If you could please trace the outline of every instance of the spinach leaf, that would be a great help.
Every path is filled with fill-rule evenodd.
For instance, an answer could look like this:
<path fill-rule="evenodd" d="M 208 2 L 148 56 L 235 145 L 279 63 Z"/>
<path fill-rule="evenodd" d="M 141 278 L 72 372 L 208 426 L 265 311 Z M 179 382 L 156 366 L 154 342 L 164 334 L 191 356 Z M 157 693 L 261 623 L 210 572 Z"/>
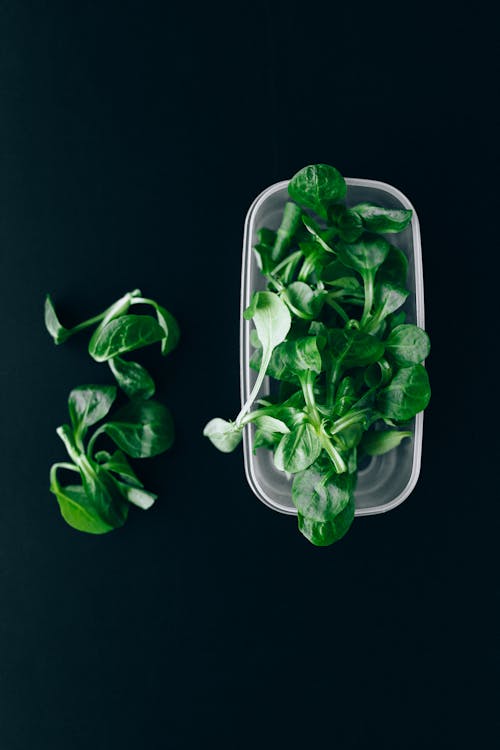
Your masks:
<path fill-rule="evenodd" d="M 118 318 L 114 318 L 101 328 L 98 328 L 89 343 L 89 353 L 97 362 L 104 362 L 121 354 L 135 350 L 160 341 L 165 337 L 164 329 L 152 316 L 129 314 Z"/>
<path fill-rule="evenodd" d="M 360 322 L 361 328 L 365 324 L 370 315 L 373 303 L 375 274 L 386 259 L 390 249 L 389 243 L 383 238 L 373 234 L 365 233 L 357 242 L 353 243 L 338 242 L 336 246 L 340 260 L 347 266 L 359 272 L 363 279 L 364 284 L 365 298 L 362 317 Z"/>
<path fill-rule="evenodd" d="M 385 282 L 389 282 L 399 287 L 405 287 L 408 271 L 408 261 L 406 255 L 398 248 L 391 244 L 389 250 L 388 254 L 384 262 L 378 269 L 376 278 L 378 283 Z"/>
<path fill-rule="evenodd" d="M 138 487 L 144 487 L 133 470 L 125 455 L 122 451 L 118 450 L 111 454 L 105 451 L 100 451 L 95 454 L 95 460 L 107 471 L 117 475 L 120 479 L 130 485 Z"/>
<path fill-rule="evenodd" d="M 374 331 L 386 317 L 400 308 L 407 299 L 409 292 L 388 282 L 384 282 L 376 285 L 374 300 L 374 311 L 372 317 L 366 326 L 367 331 Z"/>
<path fill-rule="evenodd" d="M 110 368 L 119 386 L 126 394 L 129 398 L 148 399 L 154 395 L 155 391 L 155 383 L 145 368 L 141 365 L 135 362 L 129 361 L 117 356 L 107 360 Z"/>
<path fill-rule="evenodd" d="M 357 329 L 330 329 L 329 334 L 329 339 L 332 353 L 335 359 L 345 367 L 349 367 L 367 366 L 375 362 L 383 356 L 384 352 L 384 344 L 377 338 Z"/>
<path fill-rule="evenodd" d="M 128 455 L 135 458 L 143 458 L 157 455 L 168 449 L 172 444 L 174 437 L 174 430 L 173 421 L 169 411 L 164 405 L 153 400 L 131 402 L 116 412 L 113 420 L 102 425 L 99 432 L 108 435 L 118 447 Z"/>
<path fill-rule="evenodd" d="M 360 447 L 364 453 L 371 456 L 382 455 L 399 446 L 403 439 L 412 437 L 412 431 L 385 430 L 381 431 L 370 431 L 365 434 L 361 442 Z"/>
<path fill-rule="evenodd" d="M 430 353 L 430 343 L 428 335 L 423 329 L 411 324 L 401 324 L 392 329 L 385 343 L 386 352 L 399 367 L 405 367 L 423 362 Z"/>
<path fill-rule="evenodd" d="M 156 310 L 157 320 L 164 332 L 164 336 L 161 341 L 161 352 L 164 357 L 173 350 L 178 344 L 180 336 L 180 331 L 177 321 L 171 313 L 159 304 L 155 303 L 154 306 Z"/>
<path fill-rule="evenodd" d="M 298 527 L 300 532 L 313 544 L 317 546 L 328 546 L 340 540 L 347 532 L 350 528 L 354 519 L 355 513 L 355 507 L 354 496 L 351 496 L 347 505 L 335 518 L 324 522 L 315 520 L 311 518 L 298 513 Z"/>
<path fill-rule="evenodd" d="M 354 242 L 360 238 L 364 231 L 363 223 L 360 216 L 354 210 L 349 209 L 342 205 L 335 205 L 330 208 L 329 217 L 337 232 L 341 240 L 348 242 Z"/>
<path fill-rule="evenodd" d="M 274 417 L 265 414 L 252 420 L 257 429 L 254 436 L 254 452 L 260 447 L 274 448 L 282 438 L 282 435 L 288 433 L 289 429 L 283 421 Z"/>
<path fill-rule="evenodd" d="M 418 413 L 426 408 L 429 402 L 431 393 L 427 372 L 421 364 L 417 364 L 410 367 L 403 368 L 398 371 L 388 386 L 380 391 L 377 401 L 377 405 L 382 415 L 390 419 L 405 422 L 411 419 Z"/>
<path fill-rule="evenodd" d="M 338 170 L 330 165 L 322 164 L 308 165 L 296 173 L 289 183 L 288 190 L 290 197 L 304 207 L 312 209 L 316 214 L 324 219 L 328 219 L 328 209 L 331 205 L 344 199 L 346 194 L 346 182 Z"/>
<path fill-rule="evenodd" d="M 102 534 L 111 531 L 114 527 L 100 517 L 96 510 L 93 502 L 87 495 L 82 485 L 69 485 L 61 487 L 57 481 L 53 480 L 50 487 L 50 491 L 56 496 L 59 506 L 60 512 L 67 524 L 79 531 L 94 534 Z"/>
<path fill-rule="evenodd" d="M 383 233 L 394 233 L 401 232 L 411 222 L 412 214 L 412 210 L 400 209 L 387 209 L 372 203 L 366 202 L 355 205 L 352 209 L 360 218 L 365 228 L 370 232 Z"/>
<path fill-rule="evenodd" d="M 278 469 L 292 473 L 300 472 L 315 462 L 321 452 L 322 448 L 320 440 L 316 431 L 310 423 L 305 423 L 297 426 L 289 432 L 284 434 L 274 454 L 274 461 L 275 465 Z"/>
<path fill-rule="evenodd" d="M 47 294 L 45 302 L 44 317 L 46 328 L 54 340 L 55 344 L 63 343 L 68 337 L 70 333 L 60 322 L 57 316 L 53 302 L 50 295 Z"/>

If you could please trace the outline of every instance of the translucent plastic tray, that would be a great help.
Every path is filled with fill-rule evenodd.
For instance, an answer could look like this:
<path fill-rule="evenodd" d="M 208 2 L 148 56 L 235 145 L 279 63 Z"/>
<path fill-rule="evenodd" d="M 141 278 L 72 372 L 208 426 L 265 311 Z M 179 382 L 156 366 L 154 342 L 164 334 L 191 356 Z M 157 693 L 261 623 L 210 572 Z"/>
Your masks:
<path fill-rule="evenodd" d="M 413 438 L 402 441 L 399 447 L 382 456 L 373 457 L 365 468 L 359 471 L 355 495 L 356 516 L 380 513 L 394 508 L 406 499 L 416 485 L 420 470 L 423 429 L 423 412 L 410 423 Z M 388 184 L 374 180 L 347 178 L 347 204 L 352 205 L 365 201 L 370 201 L 388 208 L 409 208 L 413 210 L 412 223 L 401 233 L 387 237 L 407 254 L 409 265 L 407 284 L 410 294 L 404 306 L 407 316 L 406 322 L 417 324 L 424 329 L 424 299 L 420 233 L 417 215 L 411 203 L 399 190 Z M 247 213 L 244 230 L 241 288 L 241 313 L 247 307 L 254 291 L 266 288 L 266 281 L 260 272 L 252 249 L 257 240 L 256 233 L 263 226 L 276 230 L 280 223 L 283 208 L 288 196 L 287 189 L 288 181 L 282 181 L 267 188 L 254 200 Z M 291 499 L 291 479 L 274 467 L 272 452 L 264 448 L 259 449 L 253 454 L 253 425 L 245 427 L 243 444 L 245 471 L 250 486 L 257 497 L 265 504 L 277 511 L 288 514 L 297 514 Z M 251 353 L 250 332 L 253 324 L 245 320 L 241 314 L 240 345 L 240 383 L 242 404 L 246 401 L 256 378 L 256 372 L 249 367 Z M 269 392 L 269 379 L 265 378 L 260 396 Z"/>

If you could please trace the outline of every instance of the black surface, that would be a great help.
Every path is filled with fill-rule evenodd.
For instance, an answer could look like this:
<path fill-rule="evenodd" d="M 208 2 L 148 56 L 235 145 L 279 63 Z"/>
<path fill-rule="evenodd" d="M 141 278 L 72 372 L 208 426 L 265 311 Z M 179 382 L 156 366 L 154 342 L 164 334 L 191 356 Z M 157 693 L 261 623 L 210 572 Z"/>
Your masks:
<path fill-rule="evenodd" d="M 498 461 L 498 371 L 491 359 L 498 345 L 496 205 L 499 127 L 494 115 L 494 22 L 484 11 L 397 10 L 283 2 L 194 7 L 187 4 L 86 2 L 3 2 L 0 6 L 0 173 L 2 494 L 0 509 L 0 750 L 156 748 L 449 748 L 473 737 L 477 747 L 493 747 L 495 709 L 498 492 L 495 468 Z M 434 395 L 425 420 L 422 473 L 415 491 L 403 505 L 387 515 L 357 520 L 347 539 L 331 549 L 314 549 L 295 531 L 295 520 L 271 512 L 254 498 L 244 479 L 241 452 L 222 456 L 200 434 L 210 416 L 233 416 L 238 403 L 238 312 L 242 227 L 248 204 L 264 187 L 317 160 L 334 164 L 346 175 L 382 179 L 401 188 L 415 204 L 422 224 L 427 323 L 434 347 L 428 364 Z M 124 528 L 100 539 L 76 533 L 64 524 L 48 487 L 48 466 L 65 455 L 54 430 L 66 417 L 66 393 L 79 382 L 111 381 L 105 367 L 90 362 L 81 339 L 55 349 L 43 328 L 42 303 L 48 290 L 70 322 L 99 310 L 127 290 L 139 287 L 178 315 L 183 343 L 165 364 L 152 353 L 150 361 L 179 428 L 174 450 L 141 466 L 142 477 L 162 496 L 151 512 L 133 512 Z"/>

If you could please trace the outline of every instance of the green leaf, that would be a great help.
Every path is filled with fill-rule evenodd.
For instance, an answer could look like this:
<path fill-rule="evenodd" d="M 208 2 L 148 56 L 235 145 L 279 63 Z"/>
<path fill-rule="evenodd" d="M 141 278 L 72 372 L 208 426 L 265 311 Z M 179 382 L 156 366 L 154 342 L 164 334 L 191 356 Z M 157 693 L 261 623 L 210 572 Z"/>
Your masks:
<path fill-rule="evenodd" d="M 149 509 L 154 503 L 158 496 L 155 494 L 141 487 L 133 486 L 115 479 L 115 483 L 122 496 L 130 503 L 144 510 Z"/>
<path fill-rule="evenodd" d="M 402 231 L 411 222 L 412 214 L 412 210 L 400 209 L 387 209 L 372 203 L 366 202 L 355 205 L 352 209 L 360 218 L 365 228 L 370 232 L 383 233 L 396 233 Z"/>
<path fill-rule="evenodd" d="M 363 274 L 367 271 L 374 271 L 382 265 L 386 259 L 391 247 L 385 238 L 372 234 L 365 233 L 357 242 L 351 243 L 347 243 L 341 240 L 337 242 L 336 247 L 340 261 L 345 265 L 358 271 Z"/>
<path fill-rule="evenodd" d="M 387 418 L 405 422 L 411 419 L 418 413 L 426 408 L 430 400 L 431 391 L 427 372 L 421 364 L 417 364 L 411 367 L 402 368 L 396 374 L 390 384 L 379 393 L 377 401 L 378 408 L 383 416 Z"/>
<path fill-rule="evenodd" d="M 351 497 L 347 505 L 341 513 L 332 520 L 324 522 L 314 520 L 299 513 L 298 516 L 298 527 L 300 531 L 310 542 L 316 546 L 328 546 L 340 540 L 347 532 L 351 526 L 355 515 L 355 506 L 354 497 Z"/>
<path fill-rule="evenodd" d="M 117 356 L 107 361 L 109 366 L 120 387 L 130 399 L 148 399 L 154 395 L 155 391 L 155 384 L 152 378 L 144 367 L 138 363 L 122 359 L 123 358 Z"/>
<path fill-rule="evenodd" d="M 237 426 L 235 423 L 224 420 L 220 418 L 214 418 L 208 422 L 203 431 L 203 435 L 209 438 L 213 445 L 221 451 L 227 453 L 234 451 L 242 439 L 242 427 Z"/>
<path fill-rule="evenodd" d="M 117 411 L 112 422 L 105 423 L 100 429 L 112 439 L 118 447 L 128 455 L 138 459 L 157 455 L 167 450 L 172 444 L 174 437 L 174 429 L 172 417 L 166 407 L 161 403 L 151 400 L 145 401 L 134 401 Z"/>
<path fill-rule="evenodd" d="M 45 302 L 44 315 L 45 327 L 54 340 L 56 344 L 64 343 L 70 332 L 61 324 L 58 318 L 51 298 L 49 294 L 47 294 Z"/>
<path fill-rule="evenodd" d="M 276 232 L 265 227 L 257 230 L 257 242 L 254 247 L 254 251 L 256 255 L 258 265 L 261 272 L 265 275 L 269 275 L 275 264 L 272 257 L 273 250 L 276 240 Z"/>
<path fill-rule="evenodd" d="M 357 241 L 364 231 L 363 224 L 360 217 L 356 212 L 341 205 L 331 206 L 329 213 L 329 218 L 336 229 L 340 238 L 347 243 Z"/>
<path fill-rule="evenodd" d="M 285 423 L 281 420 L 271 416 L 263 415 L 251 421 L 257 427 L 254 438 L 254 451 L 260 447 L 265 447 L 273 449 L 281 439 L 282 435 L 288 433 L 289 429 Z"/>
<path fill-rule="evenodd" d="M 146 315 L 139 315 L 127 314 L 111 320 L 103 327 L 96 330 L 89 343 L 89 353 L 97 362 L 103 362 L 124 353 L 129 352 L 160 341 L 165 337 L 165 331 L 153 317 Z"/>
<path fill-rule="evenodd" d="M 391 244 L 388 254 L 384 262 L 379 268 L 377 272 L 377 283 L 388 282 L 400 287 L 405 287 L 408 273 L 408 259 L 403 251 Z"/>
<path fill-rule="evenodd" d="M 364 453 L 371 456 L 382 455 L 388 452 L 399 445 L 403 439 L 412 437 L 412 431 L 382 430 L 384 431 L 372 431 L 365 433 L 360 444 L 360 447 Z"/>
<path fill-rule="evenodd" d="M 348 473 L 338 474 L 331 470 L 331 465 L 322 457 L 319 461 L 305 470 L 298 473 L 294 480 L 292 488 L 292 499 L 296 508 L 301 515 L 316 521 L 324 521 L 333 520 L 348 504 L 353 491 L 353 479 Z"/>
<path fill-rule="evenodd" d="M 130 465 L 123 451 L 117 450 L 112 455 L 105 451 L 100 451 L 95 454 L 95 460 L 107 471 L 117 475 L 120 479 L 133 486 L 138 487 L 143 487 L 142 483 L 137 476 Z"/>
<path fill-rule="evenodd" d="M 320 217 L 327 219 L 329 206 L 343 200 L 346 194 L 346 184 L 344 178 L 336 168 L 325 164 L 308 165 L 294 175 L 288 186 L 288 191 L 291 198 L 301 205 L 312 210 Z"/>
<path fill-rule="evenodd" d="M 348 412 L 358 399 L 352 376 L 345 376 L 340 382 L 338 386 L 337 391 L 334 408 L 334 415 L 341 417 Z"/>
<path fill-rule="evenodd" d="M 319 374 L 322 368 L 322 363 L 319 348 L 319 342 L 323 340 L 321 336 L 306 336 L 283 342 L 274 349 L 266 373 L 274 379 L 297 383 L 299 374 L 310 370 Z M 260 369 L 262 358 L 261 350 L 256 350 L 252 356 L 250 364 L 255 369 Z"/>
<path fill-rule="evenodd" d="M 275 465 L 279 470 L 291 473 L 296 473 L 301 471 L 311 465 L 318 457 L 321 451 L 321 444 L 316 431 L 312 425 L 307 422 L 298 426 L 283 436 L 274 454 L 274 461 Z"/>
<path fill-rule="evenodd" d="M 286 306 L 276 294 L 272 292 L 263 291 L 254 293 L 251 304 L 244 313 L 244 317 L 248 320 L 253 320 L 256 330 L 264 352 L 269 352 L 285 339 L 291 325 L 291 316 Z"/>
<path fill-rule="evenodd" d="M 322 291 L 314 290 L 307 284 L 301 281 L 296 281 L 289 285 L 283 293 L 283 298 L 292 312 L 300 318 L 307 320 L 311 320 L 317 317 L 320 313 L 324 303 L 326 292 Z"/>
<path fill-rule="evenodd" d="M 275 264 L 282 259 L 286 252 L 290 247 L 297 229 L 301 223 L 300 221 L 302 212 L 299 206 L 291 202 L 287 202 L 283 210 L 283 214 L 281 222 L 276 234 L 276 240 L 272 252 L 272 260 Z"/>
<path fill-rule="evenodd" d="M 114 526 L 102 519 L 97 512 L 93 502 L 87 495 L 82 485 L 69 485 L 62 488 L 59 484 L 51 486 L 50 490 L 56 497 L 58 502 L 61 514 L 66 522 L 75 529 L 82 532 L 94 534 L 104 534 L 114 529 Z"/>
<path fill-rule="evenodd" d="M 399 309 L 405 302 L 409 294 L 408 290 L 400 288 L 389 282 L 377 283 L 375 287 L 374 303 L 375 309 L 373 317 L 377 325 L 389 315 Z"/>
<path fill-rule="evenodd" d="M 175 348 L 178 344 L 180 336 L 180 331 L 177 321 L 171 313 L 159 304 L 155 304 L 155 308 L 158 322 L 164 332 L 164 337 L 161 341 L 161 352 L 164 357 Z"/>
<path fill-rule="evenodd" d="M 395 327 L 391 332 L 385 343 L 386 352 L 390 355 L 395 364 L 403 368 L 413 364 L 417 364 L 423 362 L 429 354 L 430 350 L 430 341 L 428 335 L 423 329 L 411 324 L 402 324 Z"/>
<path fill-rule="evenodd" d="M 116 387 L 112 386 L 88 385 L 86 386 L 81 386 L 72 390 L 69 395 L 68 404 L 71 421 L 75 434 L 82 440 L 85 435 L 89 426 L 93 425 L 107 415 L 116 397 Z"/>
<path fill-rule="evenodd" d="M 329 333 L 331 350 L 335 359 L 345 367 L 357 367 L 370 365 L 382 357 L 384 353 L 384 345 L 379 339 L 355 328 L 351 329 L 330 329 Z"/>

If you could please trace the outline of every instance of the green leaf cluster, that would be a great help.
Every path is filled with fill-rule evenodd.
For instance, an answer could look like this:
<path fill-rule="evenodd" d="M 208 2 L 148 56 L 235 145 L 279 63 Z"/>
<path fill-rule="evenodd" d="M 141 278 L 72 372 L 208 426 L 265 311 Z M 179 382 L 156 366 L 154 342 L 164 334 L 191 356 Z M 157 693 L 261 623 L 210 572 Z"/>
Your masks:
<path fill-rule="evenodd" d="M 134 290 L 121 298 L 103 312 L 71 328 L 65 328 L 60 322 L 50 296 L 45 299 L 45 326 L 57 344 L 62 343 L 76 333 L 95 327 L 87 347 L 95 362 L 107 362 L 120 388 L 130 400 L 106 420 L 117 396 L 116 386 L 98 385 L 80 386 L 71 391 L 68 403 L 70 422 L 56 429 L 65 446 L 70 460 L 56 463 L 50 469 L 50 489 L 56 496 L 62 516 L 70 526 L 82 532 L 101 534 L 122 526 L 127 517 L 130 503 L 144 509 L 151 507 L 157 496 L 144 488 L 126 457 L 143 458 L 155 456 L 169 449 L 174 439 L 174 425 L 169 411 L 164 405 L 152 399 L 155 392 L 155 381 L 143 366 L 121 356 L 151 344 L 160 343 L 162 355 L 166 355 L 176 347 L 179 339 L 179 328 L 174 316 L 155 301 L 141 296 L 140 290 Z M 131 314 L 130 309 L 134 304 L 148 305 L 153 308 L 156 316 Z M 78 484 L 60 484 L 59 475 L 60 470 L 77 473 Z M 105 435 L 115 447 L 115 451 L 95 450 L 96 440 Z M 88 429 L 99 422 L 99 426 L 89 436 Z"/>
<path fill-rule="evenodd" d="M 430 395 L 429 379 L 422 363 L 430 352 L 429 338 L 423 329 L 405 322 L 404 304 L 409 294 L 406 284 L 408 262 L 404 253 L 386 237 L 404 230 L 411 223 L 412 211 L 389 209 L 367 202 L 347 207 L 345 180 L 336 168 L 319 163 L 300 170 L 289 183 L 290 200 L 285 206 L 279 230 L 260 229 L 255 250 L 259 267 L 268 280 L 268 290 L 256 293 L 245 316 L 255 324 L 251 365 L 259 374 L 247 403 L 233 423 L 217 418 L 207 424 L 204 433 L 221 451 L 230 452 L 239 444 L 244 426 L 254 423 L 254 447 L 272 450 L 276 468 L 293 476 L 292 498 L 298 512 L 299 529 L 313 545 L 330 545 L 346 533 L 354 519 L 354 497 L 359 459 L 364 455 L 376 456 L 393 449 L 412 434 L 406 424 L 429 404 Z M 251 410 L 266 374 L 280 386 Z"/>

